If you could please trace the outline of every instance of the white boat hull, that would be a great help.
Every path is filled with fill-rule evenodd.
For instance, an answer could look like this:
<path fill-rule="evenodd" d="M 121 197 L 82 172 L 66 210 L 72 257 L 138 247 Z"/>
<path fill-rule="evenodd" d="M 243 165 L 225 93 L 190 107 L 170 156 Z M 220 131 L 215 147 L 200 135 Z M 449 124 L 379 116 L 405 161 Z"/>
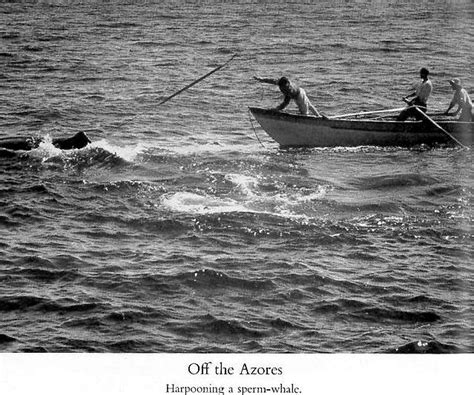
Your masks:
<path fill-rule="evenodd" d="M 311 116 L 307 116 L 251 107 L 250 111 L 261 126 L 281 147 L 334 147 L 341 146 L 345 147 L 362 146 L 414 146 L 424 144 L 430 145 L 443 144 L 456 144 L 449 136 L 426 122 L 420 121 L 407 121 L 403 122 L 382 120 L 358 120 L 324 119 Z M 454 136 L 465 145 L 472 145 L 472 138 L 474 127 L 474 122 L 443 121 L 439 123 L 445 130 Z"/>

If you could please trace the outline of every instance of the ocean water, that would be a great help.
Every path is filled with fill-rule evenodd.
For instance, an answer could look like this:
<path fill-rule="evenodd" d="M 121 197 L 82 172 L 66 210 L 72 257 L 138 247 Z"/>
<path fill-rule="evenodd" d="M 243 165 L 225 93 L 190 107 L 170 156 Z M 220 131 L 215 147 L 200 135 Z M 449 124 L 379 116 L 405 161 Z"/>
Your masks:
<path fill-rule="evenodd" d="M 46 138 L 37 150 L 0 156 L 0 352 L 168 352 L 302 353 L 473 352 L 473 187 L 472 152 L 453 147 L 404 149 L 369 147 L 299 150 L 281 150 L 249 116 L 248 106 L 271 107 L 282 100 L 276 87 L 255 83 L 252 76 L 288 76 L 302 86 L 318 109 L 329 114 L 401 107 L 400 98 L 412 90 L 420 67 L 429 67 L 435 89 L 429 103 L 431 111 L 445 110 L 452 96 L 447 80 L 459 76 L 471 93 L 474 85 L 472 67 L 474 7 L 472 1 L 360 1 L 273 2 L 217 1 L 103 1 L 12 1 L 0 4 L 0 137 L 31 135 Z M 93 144 L 80 150 L 62 151 L 53 147 L 50 139 L 80 131 L 86 132 Z M 163 99 L 231 58 L 237 55 L 228 66 L 163 105 L 156 105 Z"/>

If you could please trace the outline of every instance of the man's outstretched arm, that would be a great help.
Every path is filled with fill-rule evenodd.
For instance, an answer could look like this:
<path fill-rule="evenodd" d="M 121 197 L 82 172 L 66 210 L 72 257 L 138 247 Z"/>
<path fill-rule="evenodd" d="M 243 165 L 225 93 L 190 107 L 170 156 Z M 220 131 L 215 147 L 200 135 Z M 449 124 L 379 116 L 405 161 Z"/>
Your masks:
<path fill-rule="evenodd" d="M 263 78 L 255 76 L 253 78 L 258 81 L 260 82 L 267 83 L 271 84 L 278 85 L 278 80 L 271 78 Z"/>

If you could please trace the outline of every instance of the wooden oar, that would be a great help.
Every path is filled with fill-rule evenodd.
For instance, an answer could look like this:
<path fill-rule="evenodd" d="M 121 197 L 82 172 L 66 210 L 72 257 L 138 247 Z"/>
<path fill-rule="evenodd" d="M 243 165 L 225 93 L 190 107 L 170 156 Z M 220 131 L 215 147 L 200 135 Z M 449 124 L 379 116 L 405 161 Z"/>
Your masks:
<path fill-rule="evenodd" d="M 165 103 L 174 97 L 186 90 L 203 80 L 212 74 L 216 72 L 224 67 L 232 61 L 236 55 L 235 53 L 227 62 L 217 67 L 203 76 L 194 81 L 183 88 L 174 93 L 163 100 L 159 103 L 158 102 L 158 106 L 159 106 Z"/>
<path fill-rule="evenodd" d="M 466 149 L 469 150 L 470 148 L 461 143 L 461 142 L 443 128 L 430 117 L 422 111 L 416 106 L 413 106 L 419 114 L 420 115 L 428 122 L 444 133 L 448 136 L 454 141 L 461 146 Z"/>
<path fill-rule="evenodd" d="M 448 114 L 447 115 L 445 111 L 435 111 L 437 112 L 432 112 L 428 115 L 432 117 L 433 116 L 443 116 L 452 117 L 453 115 L 452 113 Z"/>
<path fill-rule="evenodd" d="M 372 111 L 355 113 L 344 114 L 340 115 L 330 116 L 329 119 L 335 119 L 348 117 L 357 116 L 368 115 L 385 113 L 394 112 L 398 112 L 403 110 L 407 107 L 400 107 L 402 108 L 398 108 L 383 110 Z"/>

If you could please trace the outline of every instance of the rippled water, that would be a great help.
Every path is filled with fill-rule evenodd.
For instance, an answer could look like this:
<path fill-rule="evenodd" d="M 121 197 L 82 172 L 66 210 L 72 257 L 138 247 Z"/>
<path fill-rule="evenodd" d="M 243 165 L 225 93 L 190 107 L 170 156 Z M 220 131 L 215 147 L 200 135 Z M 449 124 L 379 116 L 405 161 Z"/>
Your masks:
<path fill-rule="evenodd" d="M 46 141 L 35 151 L 0 156 L 0 313 L 0 350 L 6 352 L 48 351 L 57 352 L 472 352 L 472 219 L 472 152 L 455 148 L 413 149 L 367 147 L 281 151 L 248 116 L 248 105 L 273 106 L 281 100 L 276 88 L 255 84 L 252 75 L 289 76 L 304 86 L 314 104 L 327 114 L 396 107 L 418 77 L 421 65 L 430 68 L 435 89 L 429 107 L 444 110 L 452 95 L 446 79 L 459 76 L 470 91 L 474 7 L 470 1 L 398 2 L 219 2 L 108 2 L 104 4 L 50 1 L 39 3 L 12 2 L 0 5 L 0 82 L 3 93 L 0 105 L 0 136 L 32 135 L 52 137 L 85 131 L 94 143 L 82 150 L 60 151 Z M 238 56 L 229 66 L 160 107 L 157 102 L 229 59 L 235 52 Z"/>

